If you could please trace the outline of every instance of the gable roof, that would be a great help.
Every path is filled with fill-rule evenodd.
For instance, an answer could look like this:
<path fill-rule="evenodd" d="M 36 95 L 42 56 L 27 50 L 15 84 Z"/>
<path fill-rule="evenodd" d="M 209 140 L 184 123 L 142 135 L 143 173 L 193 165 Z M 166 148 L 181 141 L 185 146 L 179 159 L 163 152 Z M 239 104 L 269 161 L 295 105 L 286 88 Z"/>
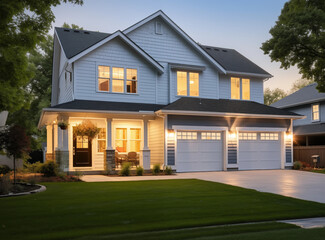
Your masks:
<path fill-rule="evenodd" d="M 108 34 L 105 38 L 102 32 L 97 34 L 100 34 L 96 37 L 88 38 L 90 37 L 84 37 L 84 35 L 96 35 L 96 31 L 88 34 L 84 33 L 78 36 L 82 36 L 76 44 L 75 43 L 76 47 L 74 47 L 74 39 L 78 38 L 75 31 L 63 31 L 66 29 L 59 29 L 60 34 L 64 41 L 62 43 L 60 37 L 59 40 L 63 49 L 70 49 L 66 51 L 69 55 L 69 57 L 66 55 L 68 59 L 68 63 L 71 63 L 77 60 L 92 51 L 106 43 L 118 37 L 123 40 L 126 44 L 132 48 L 138 53 L 149 63 L 158 70 L 159 73 L 163 73 L 165 68 L 161 65 L 153 58 L 135 43 L 119 30 L 112 34 Z M 81 45 L 82 39 L 85 39 L 85 43 Z M 82 47 L 85 50 L 80 51 Z M 88 32 L 87 30 L 83 32 Z M 75 30 L 78 31 L 80 30 Z M 59 33 L 58 36 L 59 38 Z"/>
<path fill-rule="evenodd" d="M 160 17 L 170 26 L 177 32 L 195 49 L 199 52 L 213 65 L 220 71 L 225 74 L 227 74 L 226 73 L 225 69 L 208 54 L 188 35 L 174 22 L 161 10 L 158 10 L 158 11 L 131 26 L 124 30 L 123 33 L 127 34 L 138 28 L 148 22 L 155 18 Z"/>
<path fill-rule="evenodd" d="M 252 75 L 260 75 L 264 77 L 272 77 L 272 75 L 261 68 L 251 61 L 235 50 L 234 49 L 230 49 L 210 46 L 202 45 L 200 45 L 203 50 L 205 51 L 224 68 L 227 72 L 228 73 L 246 73 Z"/>
<path fill-rule="evenodd" d="M 272 104 L 271 106 L 281 108 L 285 108 L 297 106 L 310 103 L 321 101 L 325 100 L 325 93 L 321 93 L 316 89 L 317 83 L 313 83 L 303 88 Z"/>
<path fill-rule="evenodd" d="M 161 113 L 175 113 L 184 114 L 184 112 L 196 112 L 203 115 L 206 113 L 229 115 L 240 116 L 245 117 L 251 115 L 263 117 L 267 117 L 269 115 L 281 117 L 286 118 L 302 118 L 303 116 L 289 111 L 272 107 L 266 105 L 251 101 L 234 100 L 226 99 L 215 99 L 193 98 L 180 98 L 180 99 L 168 105 L 161 109 Z"/>
<path fill-rule="evenodd" d="M 65 54 L 68 59 L 69 59 L 82 52 L 110 35 L 109 33 L 97 32 L 85 30 L 70 29 L 66 28 L 55 27 L 55 31 L 58 37 Z"/>

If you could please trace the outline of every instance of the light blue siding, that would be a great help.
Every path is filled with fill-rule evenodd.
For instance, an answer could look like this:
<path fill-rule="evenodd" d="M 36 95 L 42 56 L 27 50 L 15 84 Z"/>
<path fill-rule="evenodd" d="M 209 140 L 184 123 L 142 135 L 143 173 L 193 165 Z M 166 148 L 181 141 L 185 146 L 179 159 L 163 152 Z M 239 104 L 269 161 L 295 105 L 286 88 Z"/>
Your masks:
<path fill-rule="evenodd" d="M 311 124 L 313 123 L 312 118 L 312 105 L 314 104 L 307 104 L 302 106 L 291 108 L 287 108 L 286 110 L 300 114 L 306 116 L 306 118 L 304 119 L 298 119 L 293 121 L 293 125 L 295 126 L 302 125 Z M 320 115 L 320 121 L 318 122 L 325 122 L 325 102 L 321 102 L 319 103 Z"/>
<path fill-rule="evenodd" d="M 104 101 L 132 102 L 143 103 L 156 103 L 156 90 L 157 72 L 139 55 L 132 49 L 119 39 L 115 39 L 107 43 L 75 62 L 75 99 L 97 100 Z M 97 65 L 105 65 L 115 67 L 134 68 L 138 69 L 138 94 L 107 93 L 97 91 Z"/>
<path fill-rule="evenodd" d="M 171 63 L 200 66 L 204 66 L 207 68 L 200 75 L 200 97 L 216 99 L 219 98 L 219 76 L 217 70 L 198 52 L 185 41 L 179 34 L 166 24 L 163 20 L 159 18 L 151 21 L 136 29 L 127 35 L 131 39 L 167 69 L 166 66 Z M 158 95 L 159 103 L 164 104 L 177 100 L 178 98 L 176 90 L 177 85 L 176 72 L 172 71 L 170 75 L 167 70 L 163 75 L 158 78 L 158 85 L 162 87 L 162 91 L 158 90 Z M 155 25 L 156 21 L 162 22 L 163 34 L 155 34 Z M 166 87 L 170 86 L 170 92 L 166 91 Z"/>

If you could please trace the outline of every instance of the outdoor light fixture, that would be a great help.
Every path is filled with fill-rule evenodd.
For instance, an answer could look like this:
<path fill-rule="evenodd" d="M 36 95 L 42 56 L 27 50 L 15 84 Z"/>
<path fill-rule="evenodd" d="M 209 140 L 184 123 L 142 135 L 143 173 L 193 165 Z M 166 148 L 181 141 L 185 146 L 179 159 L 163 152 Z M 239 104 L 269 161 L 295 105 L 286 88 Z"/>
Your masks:
<path fill-rule="evenodd" d="M 287 137 L 285 138 L 292 140 L 293 138 L 293 134 L 288 131 L 287 131 L 285 136 Z"/>
<path fill-rule="evenodd" d="M 236 132 L 234 132 L 230 131 L 229 134 L 229 138 L 232 139 L 236 139 Z"/>
<path fill-rule="evenodd" d="M 168 137 L 170 138 L 172 138 L 176 135 L 175 134 L 174 130 L 168 130 Z"/>

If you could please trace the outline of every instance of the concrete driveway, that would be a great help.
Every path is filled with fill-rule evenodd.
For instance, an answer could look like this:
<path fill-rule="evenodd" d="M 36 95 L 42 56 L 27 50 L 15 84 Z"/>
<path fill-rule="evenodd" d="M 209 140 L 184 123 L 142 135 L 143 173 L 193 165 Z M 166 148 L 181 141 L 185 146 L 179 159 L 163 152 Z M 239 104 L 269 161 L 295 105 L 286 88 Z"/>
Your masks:
<path fill-rule="evenodd" d="M 121 177 L 112 177 L 101 175 L 86 175 L 82 177 L 82 181 L 91 182 L 116 181 L 128 181 L 151 180 L 178 179 L 193 179 L 193 178 L 215 182 L 223 183 L 241 187 L 252 189 L 263 192 L 268 192 L 282 195 L 301 199 L 325 203 L 325 174 L 314 173 L 301 171 L 289 170 L 257 170 L 253 171 L 210 172 L 176 173 L 176 175 L 166 176 L 143 176 Z"/>
<path fill-rule="evenodd" d="M 222 172 L 209 172 L 185 173 L 177 174 L 184 178 L 190 177 L 210 181 L 223 183 L 257 190 L 263 192 L 268 192 L 282 195 L 301 199 L 325 203 L 325 174 L 314 173 L 301 171 L 289 170 L 258 170 L 254 171 L 244 171 Z"/>

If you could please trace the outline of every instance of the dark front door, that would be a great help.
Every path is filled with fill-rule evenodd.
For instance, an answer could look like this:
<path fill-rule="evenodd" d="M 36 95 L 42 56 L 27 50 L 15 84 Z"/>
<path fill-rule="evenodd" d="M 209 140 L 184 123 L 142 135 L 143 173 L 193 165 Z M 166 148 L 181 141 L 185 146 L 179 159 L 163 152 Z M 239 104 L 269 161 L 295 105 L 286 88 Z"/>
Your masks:
<path fill-rule="evenodd" d="M 73 155 L 73 167 L 87 167 L 92 166 L 91 153 L 91 142 L 87 136 L 76 136 L 75 138 L 74 136 L 73 147 L 74 150 Z"/>

